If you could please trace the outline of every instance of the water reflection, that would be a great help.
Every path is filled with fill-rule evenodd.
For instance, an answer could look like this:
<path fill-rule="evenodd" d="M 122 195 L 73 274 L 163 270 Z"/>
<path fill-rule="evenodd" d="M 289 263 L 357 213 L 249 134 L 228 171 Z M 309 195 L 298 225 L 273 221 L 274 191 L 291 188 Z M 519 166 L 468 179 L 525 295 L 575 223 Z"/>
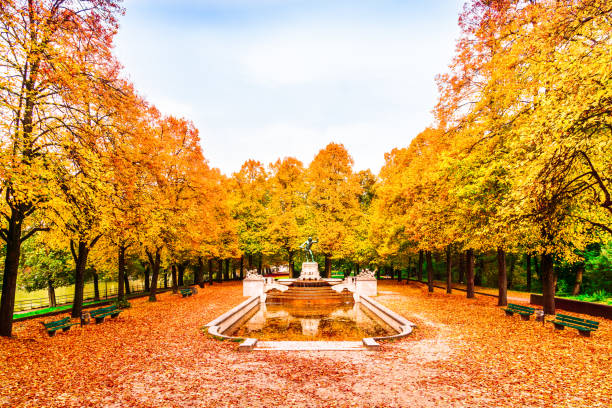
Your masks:
<path fill-rule="evenodd" d="M 261 304 L 244 322 L 227 330 L 225 334 L 241 337 L 253 337 L 263 340 L 359 340 L 365 337 L 380 337 L 395 334 L 394 330 L 370 312 L 365 309 L 358 304 L 352 305 L 301 306 L 288 304 L 282 305 L 271 305 Z"/>

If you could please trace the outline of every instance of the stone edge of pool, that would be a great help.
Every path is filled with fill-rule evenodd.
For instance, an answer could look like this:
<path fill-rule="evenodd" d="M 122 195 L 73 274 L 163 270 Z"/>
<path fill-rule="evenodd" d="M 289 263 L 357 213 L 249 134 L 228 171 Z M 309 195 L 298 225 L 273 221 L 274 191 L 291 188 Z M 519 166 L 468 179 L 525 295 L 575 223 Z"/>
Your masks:
<path fill-rule="evenodd" d="M 242 352 L 248 352 L 253 350 L 257 346 L 258 339 L 227 336 L 223 334 L 226 330 L 237 322 L 262 302 L 262 297 L 258 296 L 252 296 L 238 305 L 213 320 L 205 325 L 209 334 L 216 338 L 240 342 L 238 350 Z M 401 338 L 410 334 L 416 325 L 390 309 L 376 301 L 368 296 L 361 295 L 355 300 L 361 304 L 395 330 L 397 334 L 389 336 L 362 339 L 363 350 L 375 350 L 380 347 L 378 341 Z M 329 346 L 332 343 L 344 343 L 343 341 L 331 342 L 321 342 L 325 343 Z M 278 350 L 287 350 L 287 347 L 279 347 Z M 268 345 L 276 343 L 272 341 L 266 341 Z M 329 347 L 322 347 L 321 350 L 329 349 Z M 287 342 L 278 341 L 279 344 Z"/>

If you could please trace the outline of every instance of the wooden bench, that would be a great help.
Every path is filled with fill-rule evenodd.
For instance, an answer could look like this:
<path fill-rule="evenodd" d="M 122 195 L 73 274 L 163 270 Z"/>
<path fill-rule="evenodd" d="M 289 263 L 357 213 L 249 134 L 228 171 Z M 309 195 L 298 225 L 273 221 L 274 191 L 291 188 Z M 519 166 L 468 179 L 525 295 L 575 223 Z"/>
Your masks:
<path fill-rule="evenodd" d="M 110 306 L 94 310 L 90 312 L 90 316 L 96 320 L 96 324 L 103 323 L 105 316 L 111 316 L 111 318 L 117 317 L 121 311 L 117 306 L 113 305 Z"/>
<path fill-rule="evenodd" d="M 65 318 L 47 323 L 41 322 L 47 331 L 50 336 L 54 336 L 57 330 L 62 329 L 64 332 L 69 330 L 71 326 L 79 324 L 77 323 L 71 323 L 71 317 L 67 317 Z"/>
<path fill-rule="evenodd" d="M 519 314 L 523 320 L 529 320 L 531 315 L 534 313 L 535 309 L 531 307 L 514 304 L 508 304 L 507 308 L 503 309 L 505 311 L 506 315 L 511 316 L 515 313 Z"/>
<path fill-rule="evenodd" d="M 563 330 L 565 326 L 577 329 L 581 336 L 590 337 L 590 333 L 598 329 L 599 322 L 575 317 L 561 314 L 557 314 L 554 320 L 550 321 L 554 324 L 556 330 Z"/>
<path fill-rule="evenodd" d="M 181 289 L 180 292 L 183 298 L 184 297 L 190 296 L 194 293 L 193 292 L 191 288 L 186 288 L 188 289 Z"/>

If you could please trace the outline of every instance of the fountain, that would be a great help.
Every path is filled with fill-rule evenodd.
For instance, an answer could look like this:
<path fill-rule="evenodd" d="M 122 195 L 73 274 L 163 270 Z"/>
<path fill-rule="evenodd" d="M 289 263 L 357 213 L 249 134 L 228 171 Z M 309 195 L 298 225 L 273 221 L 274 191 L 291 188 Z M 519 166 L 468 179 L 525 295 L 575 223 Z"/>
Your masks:
<path fill-rule="evenodd" d="M 265 278 L 254 271 L 249 271 L 243 283 L 243 295 L 250 298 L 206 325 L 209 333 L 216 337 L 243 340 L 239 347 L 241 351 L 282 349 L 287 350 L 360 350 L 375 349 L 379 346 L 376 340 L 404 336 L 410 333 L 414 325 L 401 316 L 372 299 L 377 293 L 377 282 L 372 271 L 364 270 L 355 277 L 349 277 L 343 280 L 321 278 L 317 264 L 314 260 L 311 248 L 316 241 L 310 237 L 300 246 L 307 256 L 298 279 L 283 279 Z"/>

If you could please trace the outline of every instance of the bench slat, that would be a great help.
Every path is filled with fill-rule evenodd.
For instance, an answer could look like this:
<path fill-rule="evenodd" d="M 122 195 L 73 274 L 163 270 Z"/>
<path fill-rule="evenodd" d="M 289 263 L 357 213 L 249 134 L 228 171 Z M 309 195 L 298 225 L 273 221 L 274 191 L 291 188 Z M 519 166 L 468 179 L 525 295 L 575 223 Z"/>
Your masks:
<path fill-rule="evenodd" d="M 570 323 L 558 321 L 553 321 L 554 324 L 563 326 L 570 327 L 580 330 L 585 331 L 594 331 L 597 329 L 583 326 L 575 325 Z"/>
<path fill-rule="evenodd" d="M 560 314 L 556 314 L 556 320 L 572 322 L 586 325 L 593 326 L 598 329 L 599 322 L 585 319 L 579 318 L 572 316 Z"/>
<path fill-rule="evenodd" d="M 512 304 L 508 304 L 508 308 L 513 309 L 528 311 L 530 311 L 532 312 L 536 310 L 534 308 L 520 305 Z"/>
<path fill-rule="evenodd" d="M 46 329 L 47 327 L 48 329 L 64 325 L 69 322 L 70 322 L 70 317 L 67 317 L 56 321 L 54 321 L 47 323 L 42 322 L 42 323 Z"/>

